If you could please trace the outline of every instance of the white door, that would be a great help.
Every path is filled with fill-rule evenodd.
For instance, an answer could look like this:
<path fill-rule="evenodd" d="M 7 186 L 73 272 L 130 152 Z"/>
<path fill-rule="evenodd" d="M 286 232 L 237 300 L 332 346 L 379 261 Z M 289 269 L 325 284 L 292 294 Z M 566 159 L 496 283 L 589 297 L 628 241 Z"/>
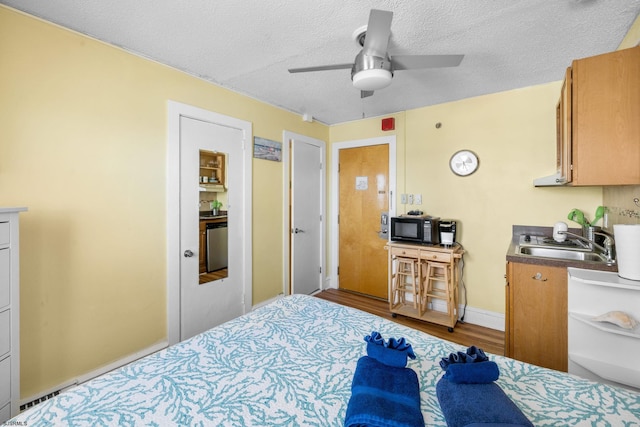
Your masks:
<path fill-rule="evenodd" d="M 322 211 L 322 147 L 295 139 L 291 144 L 291 262 L 292 268 L 291 275 L 292 293 L 310 294 L 321 289 L 322 285 L 322 238 L 321 234 L 323 218 Z"/>
<path fill-rule="evenodd" d="M 180 237 L 183 256 L 180 271 L 180 339 L 184 340 L 244 313 L 243 267 L 241 254 L 243 245 L 241 217 L 235 215 L 242 211 L 243 130 L 190 118 L 182 117 L 180 121 L 180 136 L 181 140 L 180 153 Z M 199 282 L 199 238 L 199 180 L 200 150 L 204 150 L 224 153 L 227 158 L 226 170 L 228 225 L 228 277 L 201 284 Z"/>
<path fill-rule="evenodd" d="M 201 330 L 251 309 L 252 305 L 252 144 L 252 126 L 249 122 L 174 101 L 168 101 L 167 122 L 167 229 L 167 328 L 168 344 L 174 344 Z M 230 208 L 229 241 L 234 243 L 229 254 L 231 275 L 224 283 L 215 283 L 196 288 L 198 270 L 194 270 L 193 264 L 199 263 L 198 226 L 198 205 L 196 193 L 199 189 L 185 183 L 198 181 L 199 163 L 184 162 L 188 167 L 182 167 L 182 154 L 193 159 L 201 146 L 209 150 L 226 141 L 210 139 L 217 132 L 225 133 L 225 129 L 239 129 L 243 139 L 235 142 L 242 150 L 240 166 L 235 158 L 230 160 L 240 175 L 232 180 L 233 174 L 229 179 Z M 198 327 L 181 325 L 184 316 L 189 324 L 189 311 L 193 308 L 188 304 L 183 304 L 183 289 L 181 282 L 185 283 L 186 302 L 200 294 L 207 297 L 204 321 Z M 232 288 L 233 310 L 227 310 L 221 299 L 228 296 L 219 295 L 216 291 L 225 291 Z M 183 120 L 189 134 L 195 134 L 195 138 L 188 138 L 182 134 Z M 242 295 L 242 302 L 236 305 L 238 287 Z M 195 253 L 192 257 L 184 257 L 186 249 Z M 182 144 L 191 144 L 191 149 L 182 149 Z M 234 138 L 238 136 L 238 132 L 230 131 Z M 201 318 L 202 314 L 195 311 L 195 317 Z M 234 153 L 235 144 L 229 152 Z M 196 309 L 201 310 L 196 300 Z"/>

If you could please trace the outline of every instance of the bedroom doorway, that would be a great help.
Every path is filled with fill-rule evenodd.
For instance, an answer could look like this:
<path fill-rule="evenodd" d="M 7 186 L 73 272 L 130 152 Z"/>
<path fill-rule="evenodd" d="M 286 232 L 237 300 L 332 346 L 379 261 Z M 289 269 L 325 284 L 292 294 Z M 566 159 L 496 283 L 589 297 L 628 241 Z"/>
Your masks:
<path fill-rule="evenodd" d="M 252 277 L 251 268 L 251 123 L 170 101 L 167 158 L 167 279 L 168 335 L 170 344 L 186 339 L 251 310 Z M 201 185 L 200 168 L 200 150 L 225 153 L 227 170 L 227 187 L 228 277 L 202 284 L 199 283 L 201 242 L 199 210 Z"/>
<path fill-rule="evenodd" d="M 325 211 L 325 142 L 305 136 L 285 131 L 283 138 L 283 153 L 285 177 L 284 181 L 285 207 L 284 205 L 285 252 L 284 256 L 286 276 L 284 294 L 311 294 L 322 289 L 326 272 L 325 243 L 326 228 Z"/>
<path fill-rule="evenodd" d="M 333 185 L 332 202 L 334 209 L 332 241 L 335 264 L 337 268 L 333 277 L 338 288 L 356 292 L 386 300 L 388 296 L 388 254 L 384 247 L 389 237 L 381 232 L 381 217 L 389 218 L 395 214 L 394 198 L 395 188 L 395 136 L 338 143 L 334 144 L 332 154 Z"/>

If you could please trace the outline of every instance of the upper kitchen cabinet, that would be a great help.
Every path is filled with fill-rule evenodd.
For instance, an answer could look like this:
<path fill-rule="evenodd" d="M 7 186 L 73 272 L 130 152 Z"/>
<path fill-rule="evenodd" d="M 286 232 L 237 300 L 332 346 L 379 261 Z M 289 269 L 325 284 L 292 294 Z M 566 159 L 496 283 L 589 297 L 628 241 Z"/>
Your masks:
<path fill-rule="evenodd" d="M 575 60 L 567 71 L 557 109 L 558 141 L 558 156 L 557 163 L 560 180 L 575 186 L 636 185 L 640 183 L 640 46 L 613 52 L 583 59 Z"/>
<path fill-rule="evenodd" d="M 223 153 L 201 150 L 200 151 L 200 171 L 199 175 L 201 191 L 222 192 L 226 191 L 226 155 Z"/>

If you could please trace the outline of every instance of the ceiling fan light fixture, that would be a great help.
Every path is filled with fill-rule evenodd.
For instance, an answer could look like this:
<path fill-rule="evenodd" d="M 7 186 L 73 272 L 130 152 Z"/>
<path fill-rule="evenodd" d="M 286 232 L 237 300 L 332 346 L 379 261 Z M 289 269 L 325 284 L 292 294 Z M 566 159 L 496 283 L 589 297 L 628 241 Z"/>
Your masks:
<path fill-rule="evenodd" d="M 353 81 L 353 85 L 358 89 L 362 91 L 375 91 L 386 87 L 390 85 L 392 80 L 392 74 L 389 70 L 377 68 L 373 69 L 362 70 L 354 74 L 352 79 Z"/>

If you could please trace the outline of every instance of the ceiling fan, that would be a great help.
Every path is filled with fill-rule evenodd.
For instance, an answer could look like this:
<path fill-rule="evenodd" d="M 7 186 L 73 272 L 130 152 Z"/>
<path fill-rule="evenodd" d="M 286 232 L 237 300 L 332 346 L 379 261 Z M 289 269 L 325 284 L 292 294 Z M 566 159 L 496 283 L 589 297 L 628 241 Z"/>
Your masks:
<path fill-rule="evenodd" d="M 391 31 L 393 12 L 371 9 L 368 25 L 357 30 L 353 33 L 356 41 L 362 48 L 361 52 L 356 56 L 354 63 L 317 66 L 289 69 L 289 73 L 294 73 L 344 69 L 351 69 L 351 76 L 354 86 L 361 91 L 361 98 L 373 95 L 374 91 L 389 86 L 395 70 L 401 70 L 458 66 L 465 55 L 390 55 L 387 50 Z"/>

